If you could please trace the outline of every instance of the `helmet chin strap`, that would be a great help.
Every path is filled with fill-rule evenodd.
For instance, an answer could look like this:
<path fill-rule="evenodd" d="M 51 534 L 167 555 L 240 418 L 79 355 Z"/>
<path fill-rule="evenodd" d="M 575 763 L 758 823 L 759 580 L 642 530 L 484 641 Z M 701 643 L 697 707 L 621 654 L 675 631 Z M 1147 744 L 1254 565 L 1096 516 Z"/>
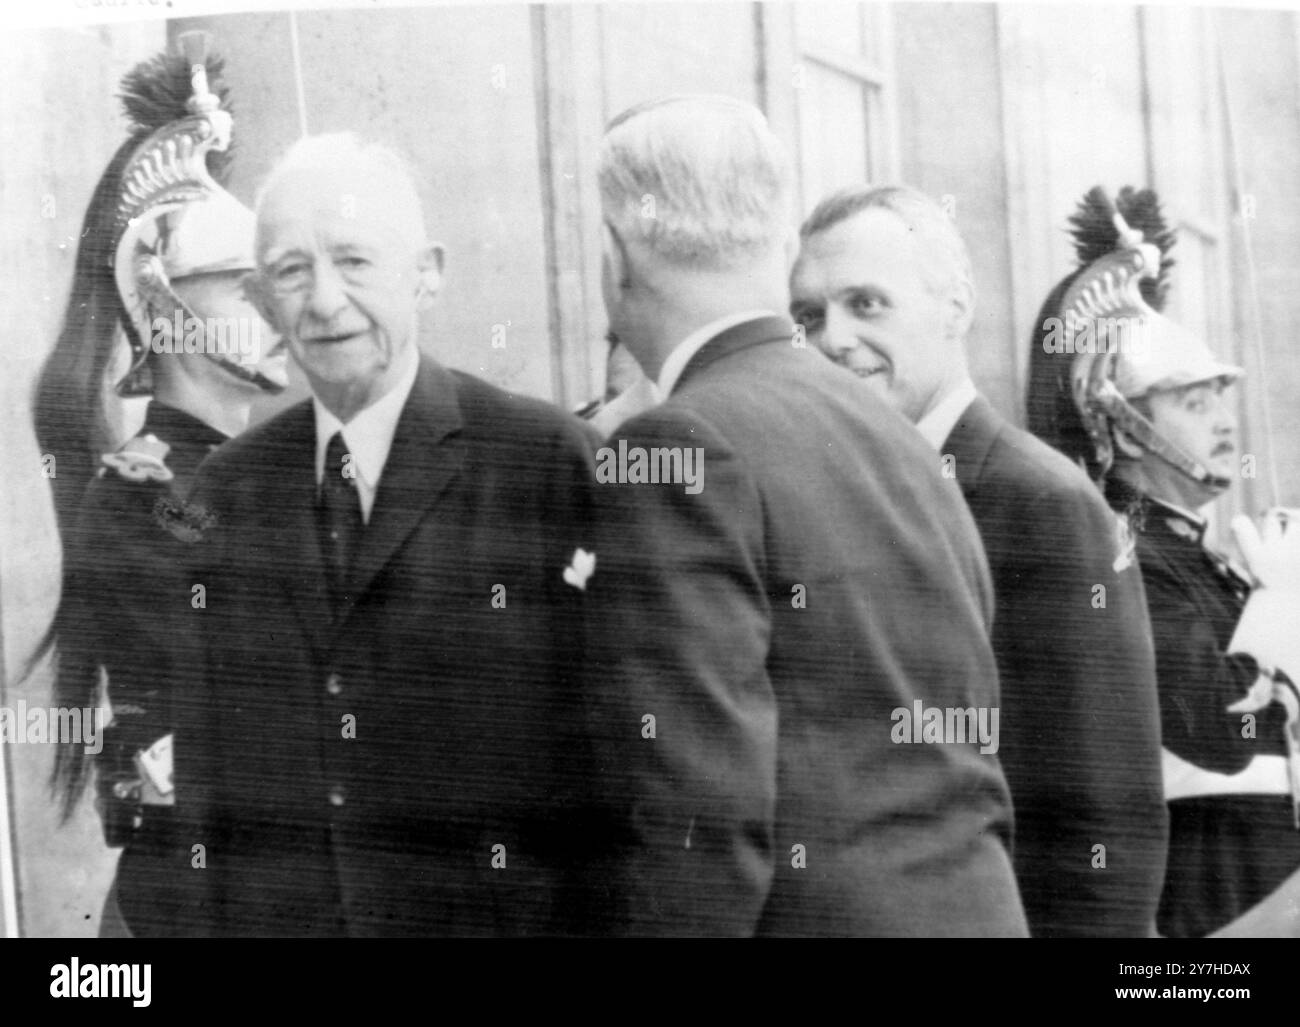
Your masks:
<path fill-rule="evenodd" d="M 253 384 L 260 390 L 268 394 L 275 395 L 285 391 L 286 385 L 271 380 L 258 371 L 255 366 L 251 367 L 240 363 L 218 353 L 208 352 L 206 348 L 203 355 L 215 363 L 225 372 L 242 382 Z"/>
<path fill-rule="evenodd" d="M 1231 485 L 1231 479 L 1215 474 L 1194 458 L 1159 434 L 1153 424 L 1133 407 L 1119 392 L 1110 380 L 1104 380 L 1091 397 L 1092 401 L 1105 415 L 1115 430 L 1122 431 L 1149 452 L 1202 487 L 1221 491 Z"/>
<path fill-rule="evenodd" d="M 137 280 L 142 293 L 148 297 L 149 309 L 173 310 L 173 323 L 175 312 L 180 311 L 182 327 L 193 320 L 204 324 L 202 355 L 238 381 L 253 385 L 263 392 L 273 395 L 283 392 L 286 386 L 268 378 L 253 366 L 246 365 L 220 352 L 210 344 L 208 321 L 199 317 L 172 288 L 157 257 L 151 255 L 138 271 Z M 173 338 L 171 342 L 172 352 L 184 352 L 181 339 Z M 152 331 L 145 336 L 147 346 L 151 346 L 152 336 Z"/>

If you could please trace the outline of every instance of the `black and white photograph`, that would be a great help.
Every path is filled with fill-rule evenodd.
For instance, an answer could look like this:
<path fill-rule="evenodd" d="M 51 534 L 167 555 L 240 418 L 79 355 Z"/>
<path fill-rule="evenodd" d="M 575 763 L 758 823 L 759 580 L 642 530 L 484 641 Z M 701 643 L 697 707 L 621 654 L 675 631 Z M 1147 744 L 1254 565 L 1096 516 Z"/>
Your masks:
<path fill-rule="evenodd" d="M 1088 938 L 1143 943 L 1111 971 L 1170 999 L 1250 999 L 1251 976 L 1220 954 L 1209 978 L 1158 939 L 1300 937 L 1300 10 L 1191 4 L 915 2 L 324 3 L 62 0 L 5 10 L 0 53 L 0 280 L 7 327 L 0 356 L 0 937 L 113 940 L 113 962 L 129 961 L 134 938 L 882 939 Z M 51 970 L 54 998 L 128 985 L 76 963 Z"/>

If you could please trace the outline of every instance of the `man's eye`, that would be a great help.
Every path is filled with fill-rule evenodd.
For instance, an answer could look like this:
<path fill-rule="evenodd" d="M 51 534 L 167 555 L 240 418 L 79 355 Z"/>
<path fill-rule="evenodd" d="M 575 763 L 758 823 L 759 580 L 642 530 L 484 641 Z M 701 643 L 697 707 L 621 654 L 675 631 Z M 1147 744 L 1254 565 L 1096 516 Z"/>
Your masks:
<path fill-rule="evenodd" d="M 791 315 L 795 323 L 803 326 L 806 332 L 811 333 L 820 330 L 823 320 L 821 312 L 813 308 L 801 307 L 792 308 Z"/>
<path fill-rule="evenodd" d="M 303 261 L 286 264 L 273 268 L 272 275 L 273 282 L 278 286 L 292 285 L 305 280 L 308 274 L 308 267 Z"/>
<path fill-rule="evenodd" d="M 874 313 L 879 311 L 884 305 L 878 296 L 854 296 L 849 305 L 854 314 L 860 316 Z"/>
<path fill-rule="evenodd" d="M 349 270 L 359 270 L 369 267 L 370 263 L 366 258 L 357 256 L 344 256 L 336 259 L 336 266 Z"/>

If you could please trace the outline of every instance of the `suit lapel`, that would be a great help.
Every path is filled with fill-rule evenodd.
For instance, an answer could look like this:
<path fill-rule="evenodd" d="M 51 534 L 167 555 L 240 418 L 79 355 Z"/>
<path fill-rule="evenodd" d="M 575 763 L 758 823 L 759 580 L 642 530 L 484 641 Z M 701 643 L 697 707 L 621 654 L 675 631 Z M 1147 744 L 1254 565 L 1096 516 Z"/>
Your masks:
<path fill-rule="evenodd" d="M 343 623 L 375 578 L 461 470 L 468 447 L 458 434 L 463 424 L 453 375 L 442 367 L 422 358 L 417 378 L 398 423 L 387 462 L 381 476 L 370 519 L 363 533 L 348 581 L 346 605 L 338 620 Z"/>
<path fill-rule="evenodd" d="M 979 395 L 966 409 L 944 443 L 943 454 L 951 454 L 954 459 L 957 479 L 965 495 L 969 496 L 974 492 L 992 447 L 1002 425 L 1000 417 L 984 397 Z"/>
<path fill-rule="evenodd" d="M 755 345 L 777 341 L 792 342 L 794 329 L 792 323 L 783 317 L 771 316 L 744 322 L 728 329 L 711 339 L 692 356 L 685 366 L 674 390 L 680 389 L 687 379 L 711 364 L 735 352 Z"/>

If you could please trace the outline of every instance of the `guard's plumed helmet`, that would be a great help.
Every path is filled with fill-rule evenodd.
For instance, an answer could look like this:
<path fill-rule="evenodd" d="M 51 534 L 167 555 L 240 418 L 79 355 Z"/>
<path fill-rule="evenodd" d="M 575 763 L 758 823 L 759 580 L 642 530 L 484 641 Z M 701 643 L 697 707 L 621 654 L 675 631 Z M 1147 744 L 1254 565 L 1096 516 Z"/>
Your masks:
<path fill-rule="evenodd" d="M 1114 459 L 1114 431 L 1120 431 L 1194 480 L 1210 484 L 1225 484 L 1202 465 L 1161 436 L 1132 403 L 1153 393 L 1216 380 L 1232 381 L 1241 376 L 1242 369 L 1218 361 L 1204 342 L 1160 313 L 1167 290 L 1168 252 L 1174 241 L 1161 216 L 1155 192 L 1123 189 L 1114 205 L 1099 186 L 1088 192 L 1071 222 L 1081 268 L 1057 285 L 1039 313 L 1031 356 L 1028 406 L 1030 430 L 1083 464 L 1094 478 L 1104 478 Z"/>
<path fill-rule="evenodd" d="M 203 37 L 196 33 L 181 37 L 189 52 L 161 54 L 136 66 L 122 78 L 120 94 L 130 132 L 100 176 L 81 226 L 70 293 L 59 337 L 42 370 L 34 402 L 34 425 L 42 452 L 57 456 L 59 473 L 51 479 L 60 526 L 65 533 L 75 521 L 85 484 L 100 465 L 101 455 L 123 442 L 106 393 L 110 387 L 123 396 L 142 396 L 152 392 L 150 357 L 153 318 L 188 317 L 170 284 L 182 277 L 251 268 L 252 215 L 220 185 L 231 159 L 231 120 L 219 57 L 197 51 Z M 247 381 L 254 368 L 213 353 L 223 370 Z M 278 391 L 280 386 L 255 376 L 252 380 L 265 391 Z"/>
<path fill-rule="evenodd" d="M 124 102 L 139 109 L 143 101 L 173 103 L 175 116 L 137 145 L 122 168 L 113 224 L 114 242 L 112 257 L 114 277 L 130 324 L 131 368 L 115 388 L 123 396 L 148 394 L 151 390 L 148 362 L 151 324 L 158 314 L 170 320 L 174 312 L 186 308 L 170 285 L 174 280 L 192 275 L 252 271 L 255 220 L 251 211 L 226 191 L 213 174 L 220 175 L 225 163 L 208 157 L 229 153 L 234 120 L 212 80 L 221 63 L 205 60 L 203 36 L 195 33 L 183 39 L 187 51 L 181 58 L 165 57 L 138 68 L 124 84 Z M 231 374 L 273 393 L 283 388 L 226 354 L 210 352 L 209 356 Z"/>

